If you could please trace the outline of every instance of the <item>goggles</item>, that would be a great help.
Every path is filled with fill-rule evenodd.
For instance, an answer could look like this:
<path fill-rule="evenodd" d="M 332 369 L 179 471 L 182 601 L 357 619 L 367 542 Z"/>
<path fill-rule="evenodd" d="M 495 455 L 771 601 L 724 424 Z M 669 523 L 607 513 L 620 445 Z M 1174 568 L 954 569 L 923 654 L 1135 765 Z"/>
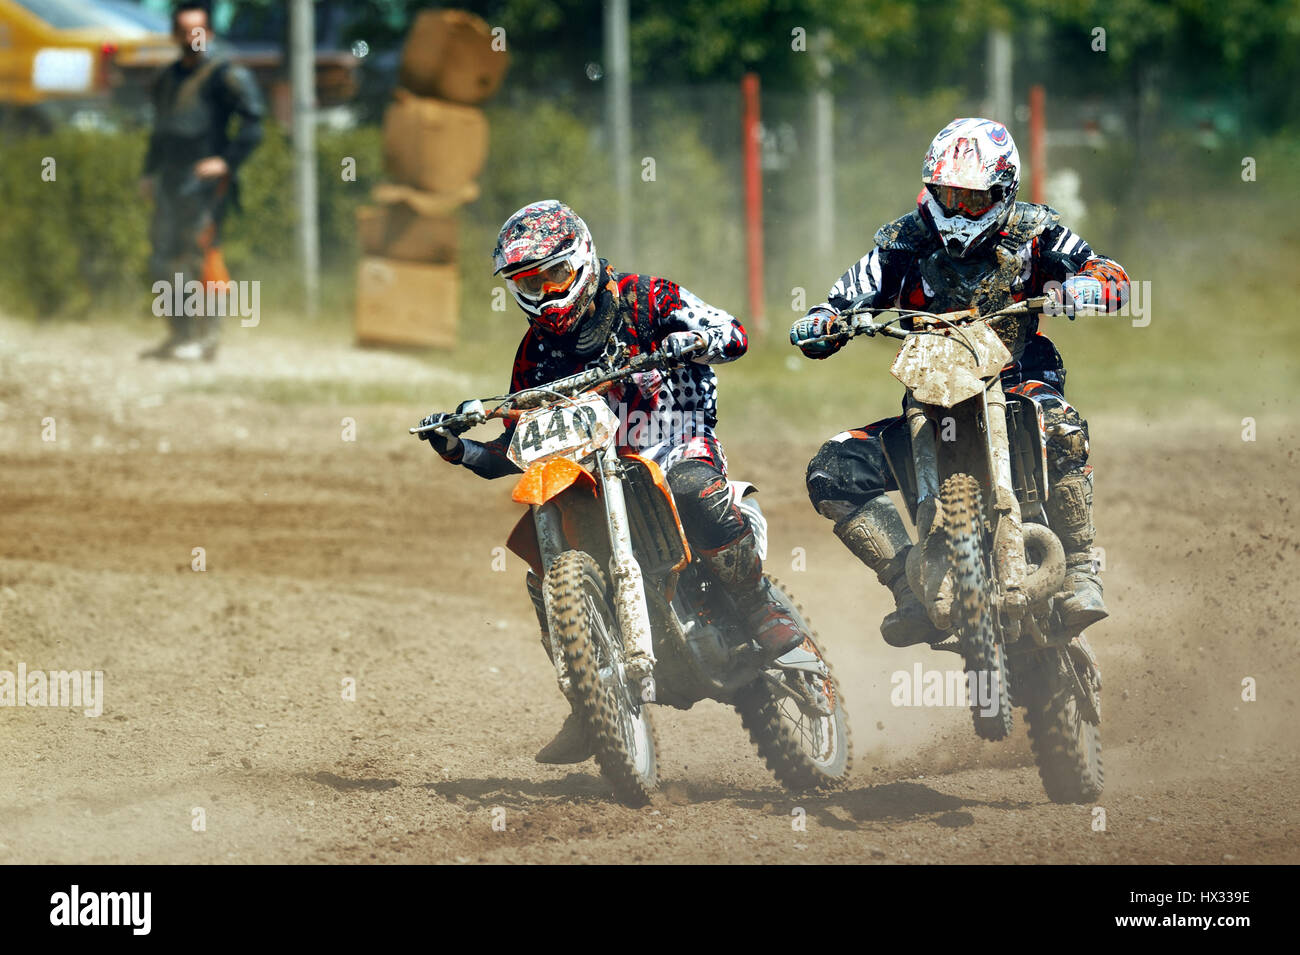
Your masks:
<path fill-rule="evenodd" d="M 931 183 L 926 186 L 932 196 L 947 215 L 963 215 L 969 218 L 978 218 L 994 207 L 1004 197 L 1003 187 L 995 186 L 988 190 L 977 190 L 941 185 Z"/>
<path fill-rule="evenodd" d="M 536 301 L 548 296 L 568 292 L 579 272 L 567 258 L 554 263 L 524 270 L 504 277 L 512 287 L 522 295 L 531 300 Z"/>

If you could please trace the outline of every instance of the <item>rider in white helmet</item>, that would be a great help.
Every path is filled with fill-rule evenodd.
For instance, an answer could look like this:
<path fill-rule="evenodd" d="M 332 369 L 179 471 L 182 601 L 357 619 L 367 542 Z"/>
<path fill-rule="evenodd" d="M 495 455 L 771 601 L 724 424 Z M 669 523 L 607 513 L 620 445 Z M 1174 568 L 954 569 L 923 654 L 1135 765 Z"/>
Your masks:
<path fill-rule="evenodd" d="M 1071 319 L 1078 310 L 1115 311 L 1128 299 L 1129 278 L 1117 263 L 1097 254 L 1047 206 L 1016 201 L 1020 177 L 1019 153 L 1006 126 L 987 118 L 956 119 L 935 136 L 924 156 L 917 209 L 879 229 L 874 248 L 844 273 L 823 302 L 794 324 L 789 337 L 809 358 L 825 358 L 839 350 L 844 340 L 822 341 L 839 312 L 857 300 L 876 308 L 900 307 L 938 313 L 975 307 L 988 314 L 1027 297 L 1053 293 Z M 882 622 L 881 633 L 890 645 L 905 646 L 943 639 L 908 584 L 903 568 L 912 540 L 886 491 L 897 490 L 880 444 L 880 432 L 897 418 L 889 418 L 839 433 L 825 444 L 809 464 L 806 483 L 815 508 L 835 523 L 835 532 L 894 594 L 897 606 Z M 1066 372 L 1058 350 L 1038 329 L 1037 319 L 1001 332 L 1013 358 L 1001 375 L 1005 390 L 1030 396 L 1040 409 L 1047 428 L 1050 490 L 1046 506 L 1049 521 L 1065 546 L 1068 564 L 1066 586 L 1072 593 L 1062 606 L 1066 626 L 1076 631 L 1108 616 L 1093 558 L 1092 481 L 1086 420 L 1064 399 Z"/>

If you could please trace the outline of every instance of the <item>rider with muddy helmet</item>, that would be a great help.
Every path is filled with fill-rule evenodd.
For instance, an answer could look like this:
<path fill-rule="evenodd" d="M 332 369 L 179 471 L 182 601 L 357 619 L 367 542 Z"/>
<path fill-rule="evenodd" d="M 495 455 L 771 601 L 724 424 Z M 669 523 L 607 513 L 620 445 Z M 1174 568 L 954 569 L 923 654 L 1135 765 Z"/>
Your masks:
<path fill-rule="evenodd" d="M 661 466 L 673 494 L 688 542 L 748 616 L 750 631 L 767 659 L 778 657 L 803 641 L 802 632 L 764 580 L 755 529 L 738 505 L 727 477 L 727 460 L 715 435 L 717 378 L 710 364 L 733 361 L 746 353 L 747 337 L 741 322 L 668 279 L 618 271 L 597 256 L 589 228 L 570 208 L 555 200 L 544 200 L 519 209 L 503 224 L 494 253 L 494 265 L 530 323 L 515 356 L 509 391 L 539 386 L 593 367 L 621 345 L 627 357 L 661 350 L 672 360 L 691 356 L 671 370 L 639 373 L 607 394 L 625 434 L 621 442 Z M 519 472 L 506 455 L 515 425 L 509 422 L 502 436 L 484 443 L 433 430 L 422 434 L 443 459 L 489 479 Z M 572 710 L 558 735 L 536 756 L 543 763 L 577 763 L 593 753 L 581 721 Z M 539 582 L 530 571 L 529 588 L 544 632 L 547 626 Z M 427 417 L 421 425 L 435 424 L 443 415 Z"/>
<path fill-rule="evenodd" d="M 809 358 L 824 359 L 837 352 L 847 339 L 825 340 L 833 320 L 852 304 L 943 312 L 976 308 L 985 315 L 1028 297 L 1051 294 L 1071 318 L 1079 311 L 1115 311 L 1128 300 L 1129 280 L 1121 265 L 1094 252 L 1086 241 L 1059 222 L 1059 214 L 1048 206 L 1016 201 L 1021 166 L 1016 146 L 1004 125 L 985 118 L 956 119 L 936 135 L 924 157 L 917 209 L 877 230 L 874 248 L 844 273 L 823 302 L 793 324 L 789 337 Z M 807 488 L 815 509 L 834 523 L 834 532 L 895 596 L 896 609 L 885 617 L 880 630 L 887 643 L 900 647 L 943 640 L 908 583 L 904 566 L 912 541 L 887 491 L 897 490 L 881 445 L 880 432 L 898 418 L 889 418 L 839 433 L 819 449 L 807 468 Z M 1065 370 L 1058 349 L 1040 332 L 1036 318 L 1000 333 L 1013 358 L 1001 374 L 1004 390 L 1032 397 L 1046 424 L 1050 489 L 1045 506 L 1049 522 L 1066 547 L 1068 596 L 1062 607 L 1065 626 L 1076 631 L 1107 616 L 1093 555 L 1093 482 L 1087 423 L 1065 398 Z"/>

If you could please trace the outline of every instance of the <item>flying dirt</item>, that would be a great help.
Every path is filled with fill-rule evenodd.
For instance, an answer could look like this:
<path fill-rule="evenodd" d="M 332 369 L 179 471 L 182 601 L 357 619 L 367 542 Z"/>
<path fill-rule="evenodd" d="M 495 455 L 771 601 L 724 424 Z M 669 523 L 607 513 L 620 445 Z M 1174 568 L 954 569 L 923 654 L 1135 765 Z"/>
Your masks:
<path fill-rule="evenodd" d="M 103 671 L 101 715 L 66 706 L 0 706 L 0 861 L 8 863 L 664 862 L 1075 863 L 1294 863 L 1300 860 L 1297 599 L 1300 547 L 1289 487 L 1296 463 L 1284 426 L 1243 443 L 1239 420 L 1093 415 L 1099 533 L 1110 619 L 1088 632 L 1104 681 L 1105 790 L 1094 804 L 1055 805 L 1044 794 L 1021 720 L 1001 744 L 974 738 L 967 706 L 894 706 L 895 674 L 952 667 L 948 654 L 886 647 L 876 629 L 890 598 L 826 530 L 803 491 L 803 468 L 819 438 L 775 454 L 738 419 L 721 429 L 735 474 L 759 486 L 769 524 L 771 569 L 797 592 L 843 686 L 853 730 L 854 772 L 838 792 L 789 794 L 768 773 L 732 709 L 707 701 L 686 712 L 657 708 L 660 786 L 644 809 L 618 805 L 594 764 L 545 768 L 531 758 L 565 713 L 523 583 L 526 565 L 500 547 L 520 514 L 505 482 L 453 481 L 406 431 L 433 402 L 393 400 L 382 384 L 465 392 L 465 381 L 414 358 L 268 337 L 239 339 L 217 365 L 127 367 L 139 336 L 109 324 L 41 326 L 0 321 L 0 670 Z"/>

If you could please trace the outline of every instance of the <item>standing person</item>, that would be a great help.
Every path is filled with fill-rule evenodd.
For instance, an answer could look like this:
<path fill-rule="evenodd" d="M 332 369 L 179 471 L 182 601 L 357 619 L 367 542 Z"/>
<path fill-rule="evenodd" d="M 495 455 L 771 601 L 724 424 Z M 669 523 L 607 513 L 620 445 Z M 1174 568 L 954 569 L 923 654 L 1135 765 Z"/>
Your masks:
<path fill-rule="evenodd" d="M 1028 297 L 1051 294 L 1067 314 L 1117 311 L 1129 298 L 1129 278 L 1119 263 L 1095 252 L 1085 240 L 1061 223 L 1051 207 L 1016 201 L 1021 166 L 1015 143 L 1004 125 L 981 117 L 954 120 L 935 137 L 924 156 L 917 209 L 878 229 L 874 248 L 844 273 L 823 302 L 793 324 L 789 337 L 809 358 L 824 359 L 837 352 L 845 340 L 826 338 L 837 315 L 855 302 L 881 309 L 896 307 L 941 313 L 977 307 L 985 315 Z M 1064 545 L 1068 565 L 1061 611 L 1067 628 L 1076 632 L 1108 616 L 1094 559 L 1093 481 L 1087 421 L 1065 398 L 1066 369 L 1055 345 L 1040 332 L 1036 318 L 1005 342 L 1014 359 L 1000 374 L 1005 391 L 1031 397 L 1046 425 L 1050 491 L 1045 506 L 1049 523 Z M 881 446 L 880 433 L 895 417 L 842 432 L 825 443 L 807 467 L 807 489 L 816 510 L 835 523 L 834 532 L 894 595 L 896 607 L 881 624 L 885 642 L 900 647 L 943 640 L 907 581 L 904 564 L 913 542 L 886 491 L 897 490 Z"/>
<path fill-rule="evenodd" d="M 611 390 L 606 398 L 621 416 L 626 444 L 657 463 L 665 472 L 691 549 L 702 556 L 714 578 L 747 611 L 749 631 L 769 661 L 800 645 L 805 636 L 763 576 L 758 542 L 748 517 L 737 507 L 727 477 L 727 460 L 713 430 L 716 423 L 717 379 L 711 365 L 736 360 L 747 351 L 747 334 L 739 321 L 668 279 L 617 270 L 597 255 L 589 228 L 568 206 L 550 199 L 518 209 L 502 227 L 494 254 L 495 273 L 502 275 L 529 323 L 514 360 L 510 392 L 542 385 L 595 366 L 612 343 L 627 346 L 629 355 L 658 351 L 679 359 L 700 343 L 704 348 L 669 373 L 649 372 Z M 462 440 L 457 434 L 428 431 L 421 435 L 443 459 L 489 479 L 519 472 L 506 455 L 514 429 L 513 422 L 493 441 Z M 563 764 L 585 761 L 593 752 L 579 716 L 572 710 L 559 733 L 536 757 L 539 762 Z M 434 414 L 421 423 L 436 424 L 443 416 Z M 534 576 L 529 591 L 540 592 Z M 547 627 L 539 606 L 539 621 Z"/>
<path fill-rule="evenodd" d="M 229 281 L 220 246 L 222 220 L 230 203 L 238 204 L 238 169 L 263 138 L 264 100 L 249 70 L 208 52 L 213 39 L 207 3 L 181 1 L 173 10 L 172 28 L 181 56 L 161 73 L 152 87 L 154 119 L 140 187 L 143 197 L 153 200 L 151 281 L 219 283 Z M 170 315 L 170 334 L 164 342 L 140 357 L 167 359 L 214 359 L 220 334 L 220 315 Z M 239 119 L 237 131 L 231 135 L 231 120 Z"/>

